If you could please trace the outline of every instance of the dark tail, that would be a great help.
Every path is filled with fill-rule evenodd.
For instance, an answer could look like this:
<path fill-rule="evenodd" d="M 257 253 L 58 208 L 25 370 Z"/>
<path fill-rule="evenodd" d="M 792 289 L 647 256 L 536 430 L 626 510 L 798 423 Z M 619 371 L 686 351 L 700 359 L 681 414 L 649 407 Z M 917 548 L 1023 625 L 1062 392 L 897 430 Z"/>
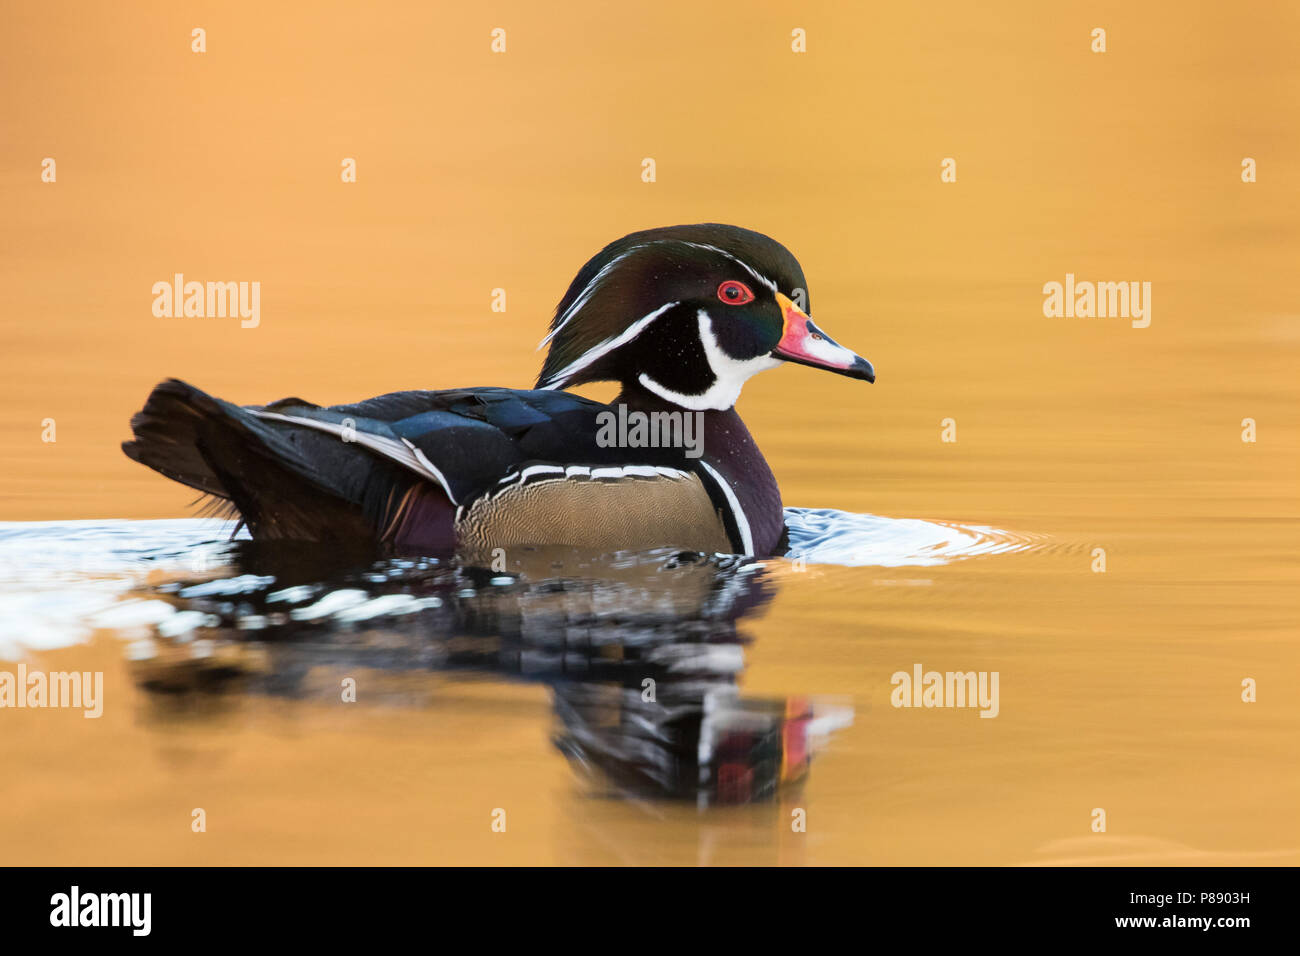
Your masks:
<path fill-rule="evenodd" d="M 420 480 L 401 468 L 327 434 L 260 418 L 252 411 L 214 397 L 182 381 L 170 379 L 159 384 L 130 423 L 135 437 L 121 446 L 128 457 L 233 507 L 257 538 L 289 539 L 354 545 L 381 540 L 394 525 L 401 503 Z"/>

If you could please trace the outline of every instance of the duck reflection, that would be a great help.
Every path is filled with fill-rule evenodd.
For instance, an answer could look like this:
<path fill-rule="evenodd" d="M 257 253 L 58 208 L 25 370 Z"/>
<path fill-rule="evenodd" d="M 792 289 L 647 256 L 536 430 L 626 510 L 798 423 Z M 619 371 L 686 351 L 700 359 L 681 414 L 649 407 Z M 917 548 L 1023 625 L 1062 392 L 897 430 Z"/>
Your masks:
<path fill-rule="evenodd" d="M 551 688 L 556 720 L 553 741 L 592 791 L 604 795 L 693 800 L 703 805 L 748 803 L 770 799 L 804 780 L 814 751 L 831 730 L 851 721 L 852 709 L 843 703 L 803 697 L 747 700 L 738 693 L 746 639 L 739 622 L 762 611 L 774 594 L 773 576 L 750 559 L 667 550 L 599 556 L 568 549 L 523 549 L 489 569 L 461 566 L 453 558 L 347 555 L 244 540 L 231 546 L 231 563 L 203 580 L 170 581 L 154 586 L 178 611 L 129 649 L 133 673 L 159 720 L 233 706 L 250 693 L 302 699 L 320 694 L 320 669 L 388 675 L 437 672 L 544 683 Z M 390 702 L 410 704 L 409 683 L 389 686 Z M 386 690 L 367 684 L 367 701 Z"/>

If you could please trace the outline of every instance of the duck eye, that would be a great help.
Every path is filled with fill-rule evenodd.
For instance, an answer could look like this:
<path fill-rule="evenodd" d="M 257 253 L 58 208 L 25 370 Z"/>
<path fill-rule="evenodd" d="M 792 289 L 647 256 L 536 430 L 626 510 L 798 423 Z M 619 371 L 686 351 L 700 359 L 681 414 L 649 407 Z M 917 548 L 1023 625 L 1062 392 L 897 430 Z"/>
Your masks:
<path fill-rule="evenodd" d="M 751 290 L 743 283 L 733 280 L 722 282 L 717 291 L 718 298 L 725 303 L 733 305 L 747 304 L 755 299 Z"/>

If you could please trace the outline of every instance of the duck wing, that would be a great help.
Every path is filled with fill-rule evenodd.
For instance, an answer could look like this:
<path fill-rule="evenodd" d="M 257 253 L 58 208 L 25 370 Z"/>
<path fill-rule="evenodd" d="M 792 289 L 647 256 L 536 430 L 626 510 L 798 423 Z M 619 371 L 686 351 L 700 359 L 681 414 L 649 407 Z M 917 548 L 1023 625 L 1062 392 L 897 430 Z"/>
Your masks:
<path fill-rule="evenodd" d="M 625 447 L 600 439 L 603 414 L 613 407 L 560 390 L 513 390 L 495 387 L 396 392 L 352 404 L 325 407 L 294 397 L 262 406 L 237 406 L 175 379 L 160 383 L 131 423 L 135 438 L 122 446 L 127 456 L 230 505 L 259 537 L 342 542 L 365 538 L 406 548 L 452 549 L 468 531 L 481 540 L 518 542 L 531 536 L 557 541 L 565 521 L 594 525 L 592 514 L 600 514 L 614 534 L 653 535 L 665 508 L 677 503 L 694 524 L 713 522 L 707 533 L 691 533 L 714 550 L 735 550 L 741 535 L 728 525 L 726 494 L 698 459 L 686 458 L 681 447 Z M 541 514 L 543 526 L 521 515 Z M 666 539 L 658 544 L 690 544 Z M 636 539 L 617 546 L 638 546 Z"/>

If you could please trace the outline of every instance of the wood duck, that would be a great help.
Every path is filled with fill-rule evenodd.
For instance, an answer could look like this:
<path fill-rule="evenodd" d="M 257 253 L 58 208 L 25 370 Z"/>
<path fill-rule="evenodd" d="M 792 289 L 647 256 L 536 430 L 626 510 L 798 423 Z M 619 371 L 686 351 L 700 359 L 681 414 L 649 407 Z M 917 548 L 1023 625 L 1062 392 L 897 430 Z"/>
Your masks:
<path fill-rule="evenodd" d="M 489 387 L 397 392 L 349 405 L 324 407 L 293 397 L 262 406 L 238 407 L 173 378 L 159 384 L 130 423 L 135 437 L 121 446 L 129 457 L 208 495 L 247 525 L 255 538 L 295 539 L 342 545 L 363 541 L 410 553 L 455 551 L 480 558 L 511 547 L 565 545 L 609 551 L 666 547 L 770 557 L 787 549 L 778 483 L 734 407 L 748 377 L 791 361 L 874 382 L 872 364 L 829 338 L 796 303 L 807 293 L 803 272 L 791 252 L 765 235 L 726 224 L 695 224 L 638 231 L 608 245 L 582 268 L 560 302 L 542 346 L 550 346 L 534 390 Z M 609 406 L 563 390 L 586 382 L 620 382 L 621 393 Z"/>

